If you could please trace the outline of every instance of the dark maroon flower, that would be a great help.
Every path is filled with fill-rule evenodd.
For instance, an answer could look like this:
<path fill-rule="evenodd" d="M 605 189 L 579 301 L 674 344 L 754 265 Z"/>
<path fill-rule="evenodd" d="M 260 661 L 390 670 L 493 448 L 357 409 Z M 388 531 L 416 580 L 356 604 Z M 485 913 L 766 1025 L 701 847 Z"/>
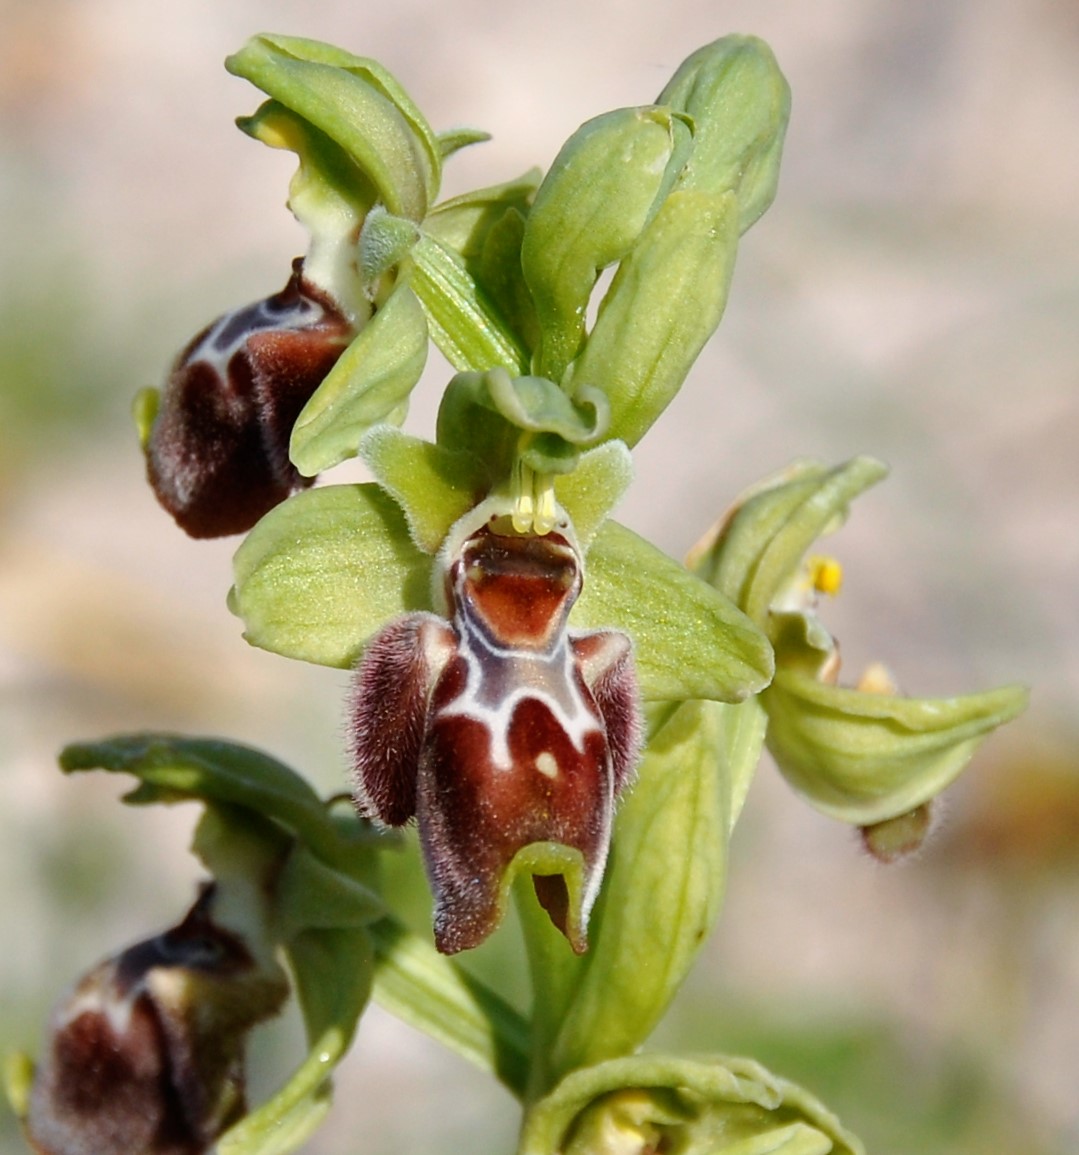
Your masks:
<path fill-rule="evenodd" d="M 303 259 L 296 259 L 289 282 L 281 292 L 219 318 L 199 334 L 180 354 L 164 387 L 146 446 L 148 478 L 160 502 L 191 537 L 217 537 L 247 531 L 264 513 L 313 480 L 300 475 L 288 458 L 291 430 L 301 410 L 351 341 L 355 327 L 327 294 L 303 277 Z"/>
<path fill-rule="evenodd" d="M 280 1009 L 289 989 L 281 971 L 259 965 L 240 938 L 211 920 L 214 887 L 207 887 L 181 924 L 102 962 L 83 977 L 53 1012 L 47 1046 L 34 1081 L 26 1124 L 28 1138 L 39 1155 L 201 1155 L 245 1111 L 243 1053 L 245 1032 Z"/>
<path fill-rule="evenodd" d="M 533 875 L 538 898 L 578 954 L 587 948 L 587 920 L 600 886 L 608 849 L 615 796 L 632 773 L 639 750 L 640 720 L 630 643 L 626 635 L 610 630 L 576 634 L 567 629 L 567 617 L 583 586 L 581 556 L 567 521 L 546 535 L 513 532 L 507 518 L 483 518 L 452 534 L 441 555 L 448 620 L 420 612 L 396 620 L 373 637 L 354 679 L 350 737 L 360 812 L 391 826 L 416 817 L 435 900 L 435 939 L 439 950 L 449 954 L 478 945 L 500 922 L 510 879 L 520 869 Z"/>

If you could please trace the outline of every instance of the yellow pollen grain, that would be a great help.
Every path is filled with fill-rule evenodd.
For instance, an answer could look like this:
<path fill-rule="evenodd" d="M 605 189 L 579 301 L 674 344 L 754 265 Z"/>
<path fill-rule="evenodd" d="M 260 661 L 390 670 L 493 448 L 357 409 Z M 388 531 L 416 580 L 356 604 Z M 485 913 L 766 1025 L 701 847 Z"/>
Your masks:
<path fill-rule="evenodd" d="M 556 759 L 549 751 L 543 751 L 535 757 L 535 766 L 537 771 L 549 778 L 554 779 L 558 777 L 559 770 L 558 764 Z"/>
<path fill-rule="evenodd" d="M 834 596 L 840 592 L 843 579 L 843 570 L 841 565 L 836 559 L 826 556 L 815 556 L 807 559 L 807 566 L 812 587 L 816 592 Z"/>

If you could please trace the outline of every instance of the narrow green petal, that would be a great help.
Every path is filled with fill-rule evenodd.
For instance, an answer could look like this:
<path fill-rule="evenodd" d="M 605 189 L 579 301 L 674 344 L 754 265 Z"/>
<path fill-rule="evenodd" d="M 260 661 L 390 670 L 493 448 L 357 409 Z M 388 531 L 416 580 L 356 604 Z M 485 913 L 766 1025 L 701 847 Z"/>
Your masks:
<path fill-rule="evenodd" d="M 481 130 L 464 127 L 445 131 L 437 134 L 437 142 L 443 160 L 465 147 L 478 143 L 482 143 L 491 140 L 491 134 Z"/>
<path fill-rule="evenodd" d="M 587 556 L 584 590 L 571 619 L 576 628 L 616 628 L 624 631 L 635 641 L 635 663 L 644 700 L 682 700 L 700 698 L 737 703 L 767 685 L 773 673 L 773 653 L 765 636 L 725 597 L 627 528 L 608 520 L 599 531 Z"/>
<path fill-rule="evenodd" d="M 431 559 L 414 545 L 400 507 L 377 484 L 322 487 L 299 493 L 269 512 L 248 535 L 234 556 L 234 585 L 229 597 L 229 608 L 244 621 L 244 636 L 250 644 L 290 657 L 332 667 L 349 668 L 357 661 L 365 640 L 392 618 L 414 610 L 430 608 Z"/>
<path fill-rule="evenodd" d="M 526 1117 L 517 1155 L 592 1155 L 599 1152 L 675 1151 L 688 1155 L 864 1155 L 863 1145 L 808 1091 L 773 1075 L 753 1060 L 723 1057 L 698 1059 L 644 1054 L 612 1060 L 571 1073 L 544 1099 L 533 1105 Z"/>
<path fill-rule="evenodd" d="M 473 455 L 454 451 L 410 435 L 390 426 L 378 426 L 365 435 L 360 448 L 360 455 L 380 484 L 389 492 L 404 511 L 413 540 L 420 549 L 431 555 L 436 554 L 451 527 L 474 506 L 489 480 Z"/>
<path fill-rule="evenodd" d="M 718 326 L 725 307 L 737 249 L 738 204 L 734 195 L 677 189 L 671 193 L 629 254 L 623 259 L 600 306 L 597 320 L 572 371 L 572 381 L 601 387 L 610 399 L 612 418 L 608 434 L 634 446 L 678 392 L 701 349 Z"/>
<path fill-rule="evenodd" d="M 488 234 L 509 208 L 514 207 L 526 211 L 540 181 L 541 173 L 539 169 L 533 168 L 515 180 L 471 191 L 441 202 L 430 211 L 424 223 L 424 229 L 429 235 L 460 253 L 468 262 L 482 255 Z"/>
<path fill-rule="evenodd" d="M 303 475 L 311 477 L 356 454 L 360 440 L 368 428 L 402 412 L 425 364 L 427 352 L 427 327 L 423 310 L 407 283 L 400 283 L 341 357 L 301 412 L 292 430 L 289 458 Z"/>
<path fill-rule="evenodd" d="M 596 534 L 626 491 L 633 478 L 633 463 L 628 449 L 622 441 L 606 441 L 601 445 L 582 454 L 573 470 L 557 475 L 554 480 L 555 493 L 559 503 L 570 515 L 580 548 L 587 552 Z"/>
<path fill-rule="evenodd" d="M 1016 686 L 967 696 L 943 699 L 916 699 L 864 692 L 825 684 L 798 671 L 781 667 L 761 700 L 770 717 L 766 743 L 783 773 L 818 809 L 838 819 L 861 826 L 905 814 L 938 794 L 958 776 L 982 740 L 995 728 L 1018 715 L 1026 706 L 1028 693 Z"/>

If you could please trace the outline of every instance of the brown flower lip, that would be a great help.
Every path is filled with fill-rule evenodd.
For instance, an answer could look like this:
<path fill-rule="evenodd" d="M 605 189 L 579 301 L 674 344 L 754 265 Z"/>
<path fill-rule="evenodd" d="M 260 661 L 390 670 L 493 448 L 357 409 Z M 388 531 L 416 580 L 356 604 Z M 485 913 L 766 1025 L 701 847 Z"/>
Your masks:
<path fill-rule="evenodd" d="M 300 475 L 288 458 L 291 431 L 301 411 L 354 336 L 354 327 L 328 294 L 303 277 L 303 258 L 296 259 L 287 285 L 276 294 L 218 318 L 195 337 L 178 356 L 166 382 L 146 446 L 148 480 L 161 504 L 191 537 L 204 538 L 246 532 L 270 509 L 314 480 Z"/>

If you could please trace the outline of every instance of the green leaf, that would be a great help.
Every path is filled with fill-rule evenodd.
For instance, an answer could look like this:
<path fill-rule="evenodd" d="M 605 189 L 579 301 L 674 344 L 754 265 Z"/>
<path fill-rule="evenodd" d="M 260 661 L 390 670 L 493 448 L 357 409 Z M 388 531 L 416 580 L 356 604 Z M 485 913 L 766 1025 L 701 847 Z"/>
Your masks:
<path fill-rule="evenodd" d="M 1028 692 L 1016 686 L 956 698 L 918 699 L 866 692 L 825 684 L 802 672 L 780 666 L 772 685 L 761 698 L 770 718 L 766 744 L 786 778 L 821 811 L 843 821 L 863 826 L 905 814 L 938 794 L 954 780 L 969 761 L 978 745 L 993 729 L 1020 714 L 1027 704 Z"/>
<path fill-rule="evenodd" d="M 413 248 L 411 255 L 413 265 L 410 282 L 426 311 L 432 339 L 451 365 L 458 370 L 484 371 L 501 366 L 516 375 L 527 371 L 529 359 L 526 351 L 495 303 L 469 270 L 463 257 L 434 237 L 423 233 Z"/>
<path fill-rule="evenodd" d="M 700 701 L 682 703 L 649 742 L 635 782 L 620 803 L 603 889 L 590 923 L 590 950 L 582 956 L 572 955 L 554 932 L 533 899 L 527 901 L 524 921 L 533 965 L 539 1079 L 546 1086 L 573 1069 L 632 1052 L 651 1034 L 686 975 L 716 920 L 725 890 L 729 836 L 761 754 L 765 715 L 755 699 L 736 706 Z"/>
<path fill-rule="evenodd" d="M 764 635 L 729 600 L 647 542 L 616 522 L 608 521 L 600 529 L 588 553 L 584 589 L 570 622 L 577 628 L 616 628 L 624 631 L 635 641 L 634 655 L 641 692 L 645 700 L 682 700 L 700 698 L 737 703 L 767 685 L 773 673 L 773 652 Z"/>
<path fill-rule="evenodd" d="M 565 143 L 540 186 L 525 226 L 521 257 L 524 276 L 534 300 L 541 330 L 541 344 L 532 362 L 535 373 L 560 383 L 570 362 L 576 357 L 584 335 L 586 308 L 600 271 L 625 257 L 655 213 L 683 162 L 690 134 L 685 123 L 668 109 L 649 107 L 616 109 L 586 122 Z"/>
<path fill-rule="evenodd" d="M 234 558 L 234 585 L 229 598 L 230 609 L 245 622 L 244 636 L 251 644 L 285 656 L 332 667 L 349 668 L 356 663 L 366 640 L 390 619 L 413 610 L 430 609 L 431 559 L 414 546 L 400 508 L 377 484 L 322 487 L 298 493 L 265 516 L 243 541 Z"/>
<path fill-rule="evenodd" d="M 518 1012 L 478 980 L 391 917 L 374 924 L 370 930 L 377 957 L 374 991 L 375 1001 L 395 1015 L 439 1041 L 480 1068 L 493 1074 L 516 1096 L 523 1095 L 527 1076 L 530 1039 L 530 1026 Z"/>
<path fill-rule="evenodd" d="M 367 176 L 390 212 L 421 222 L 439 186 L 442 153 L 428 124 L 395 80 L 377 63 L 312 40 L 260 34 L 250 39 L 240 51 L 226 60 L 226 68 L 235 75 L 243 77 L 311 123 L 341 147 Z"/>
<path fill-rule="evenodd" d="M 657 100 L 691 116 L 694 130 L 691 153 L 679 177 L 679 187 L 701 189 L 714 193 L 734 191 L 739 203 L 739 232 L 745 232 L 768 208 L 775 196 L 784 137 L 790 110 L 790 91 L 769 47 L 756 37 L 727 36 L 694 52 L 679 68 Z"/>
<path fill-rule="evenodd" d="M 402 281 L 351 344 L 303 408 L 293 428 L 290 445 L 290 458 L 302 475 L 310 477 L 355 455 L 362 436 L 370 427 L 405 412 L 411 391 L 419 379 L 427 356 L 427 328 L 424 313 L 409 285 Z"/>
<path fill-rule="evenodd" d="M 695 571 L 742 608 L 757 623 L 767 625 L 774 601 L 797 573 L 807 550 L 821 536 L 842 524 L 852 499 L 888 475 L 885 464 L 864 455 L 832 469 L 815 462 L 800 462 L 751 489 L 739 499 L 711 541 L 698 548 L 691 564 Z"/>
<path fill-rule="evenodd" d="M 688 1155 L 865 1155 L 861 1142 L 842 1127 L 837 1118 L 805 1090 L 775 1076 L 753 1060 L 734 1058 L 692 1059 L 647 1054 L 608 1061 L 573 1073 L 527 1113 L 517 1155 L 598 1155 L 625 1151 L 668 1150 Z"/>
<path fill-rule="evenodd" d="M 738 204 L 734 195 L 677 189 L 670 194 L 630 253 L 623 259 L 599 308 L 596 322 L 572 371 L 572 382 L 600 386 L 610 399 L 612 417 L 608 435 L 634 446 L 679 391 L 695 359 L 720 322 L 725 307 L 737 249 Z"/>

